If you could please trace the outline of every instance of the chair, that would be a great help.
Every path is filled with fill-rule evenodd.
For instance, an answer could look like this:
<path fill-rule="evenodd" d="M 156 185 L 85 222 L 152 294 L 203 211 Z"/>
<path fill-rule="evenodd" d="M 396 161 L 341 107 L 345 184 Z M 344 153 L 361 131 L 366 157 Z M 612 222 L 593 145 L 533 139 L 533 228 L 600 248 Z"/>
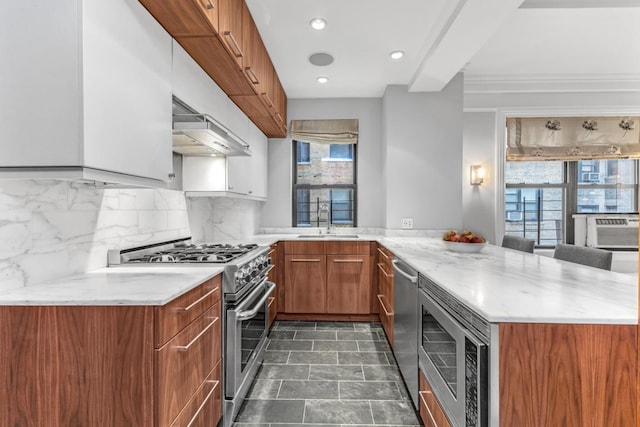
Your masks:
<path fill-rule="evenodd" d="M 588 247 L 563 244 L 557 244 L 554 253 L 554 258 L 607 270 L 611 270 L 612 256 L 612 252 L 600 249 Z"/>
<path fill-rule="evenodd" d="M 535 241 L 533 240 L 522 237 L 509 235 L 504 235 L 502 242 L 502 247 L 516 250 L 530 253 L 534 252 Z"/>

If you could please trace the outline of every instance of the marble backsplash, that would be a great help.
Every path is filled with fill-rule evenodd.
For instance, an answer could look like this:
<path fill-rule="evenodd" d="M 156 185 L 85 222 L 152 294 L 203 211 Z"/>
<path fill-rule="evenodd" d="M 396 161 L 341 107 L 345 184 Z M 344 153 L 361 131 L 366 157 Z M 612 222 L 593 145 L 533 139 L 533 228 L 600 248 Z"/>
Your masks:
<path fill-rule="evenodd" d="M 28 180 L 0 181 L 0 292 L 106 266 L 108 250 L 132 247 L 191 236 L 196 241 L 208 241 L 239 238 L 256 233 L 259 219 L 260 203 L 248 200 L 218 199 L 186 199 L 182 191 L 155 189 L 127 189 L 97 188 L 93 186 L 62 181 Z"/>

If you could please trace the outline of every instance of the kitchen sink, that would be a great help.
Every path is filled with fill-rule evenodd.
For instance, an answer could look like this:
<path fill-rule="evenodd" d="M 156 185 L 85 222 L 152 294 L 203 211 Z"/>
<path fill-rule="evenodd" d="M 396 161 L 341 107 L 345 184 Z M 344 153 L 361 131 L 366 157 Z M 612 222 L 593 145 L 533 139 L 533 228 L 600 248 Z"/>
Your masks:
<path fill-rule="evenodd" d="M 304 239 L 320 239 L 324 238 L 341 239 L 357 239 L 359 236 L 355 234 L 302 234 L 297 236 L 299 237 L 297 238 Z"/>

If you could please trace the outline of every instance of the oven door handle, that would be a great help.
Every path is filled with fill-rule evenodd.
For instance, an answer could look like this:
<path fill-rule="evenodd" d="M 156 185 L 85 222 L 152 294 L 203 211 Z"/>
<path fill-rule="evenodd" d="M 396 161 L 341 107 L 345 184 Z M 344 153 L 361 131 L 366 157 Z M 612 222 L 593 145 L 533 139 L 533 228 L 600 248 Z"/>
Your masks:
<path fill-rule="evenodd" d="M 273 293 L 276 288 L 276 286 L 273 282 L 265 281 L 266 291 L 264 295 L 257 301 L 251 309 L 241 311 L 237 313 L 236 320 L 239 321 L 243 321 L 248 320 L 256 316 L 261 307 L 264 305 L 269 296 Z"/>

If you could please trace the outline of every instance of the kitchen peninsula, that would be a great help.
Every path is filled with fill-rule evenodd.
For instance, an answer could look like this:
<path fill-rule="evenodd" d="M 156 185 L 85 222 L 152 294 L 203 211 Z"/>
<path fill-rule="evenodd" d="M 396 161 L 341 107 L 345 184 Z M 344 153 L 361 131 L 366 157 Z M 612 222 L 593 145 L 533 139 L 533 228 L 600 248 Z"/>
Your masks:
<path fill-rule="evenodd" d="M 635 379 L 637 375 L 637 286 L 635 277 L 606 271 L 488 245 L 479 254 L 463 254 L 446 251 L 439 238 L 425 237 L 387 237 L 360 234 L 357 240 L 378 243 L 441 287 L 451 296 L 491 324 L 489 368 L 489 426 L 539 427 L 544 425 L 583 426 L 634 426 L 637 419 Z M 81 280 L 59 280 L 48 284 L 11 291 L 0 296 L 0 304 L 4 310 L 23 305 L 86 305 L 92 300 Z M 257 235 L 252 239 L 261 245 L 286 240 L 302 240 L 293 235 Z M 108 269 L 99 271 L 104 280 L 118 282 L 117 276 L 135 272 L 129 269 Z M 66 296 L 46 298 L 46 292 L 55 288 L 65 289 Z M 107 297 L 103 294 L 94 304 L 105 304 Z M 13 348 L 5 335 L 3 349 Z M 74 286 L 79 293 L 75 302 L 72 295 Z M 109 292 L 106 285 L 101 292 Z"/>

